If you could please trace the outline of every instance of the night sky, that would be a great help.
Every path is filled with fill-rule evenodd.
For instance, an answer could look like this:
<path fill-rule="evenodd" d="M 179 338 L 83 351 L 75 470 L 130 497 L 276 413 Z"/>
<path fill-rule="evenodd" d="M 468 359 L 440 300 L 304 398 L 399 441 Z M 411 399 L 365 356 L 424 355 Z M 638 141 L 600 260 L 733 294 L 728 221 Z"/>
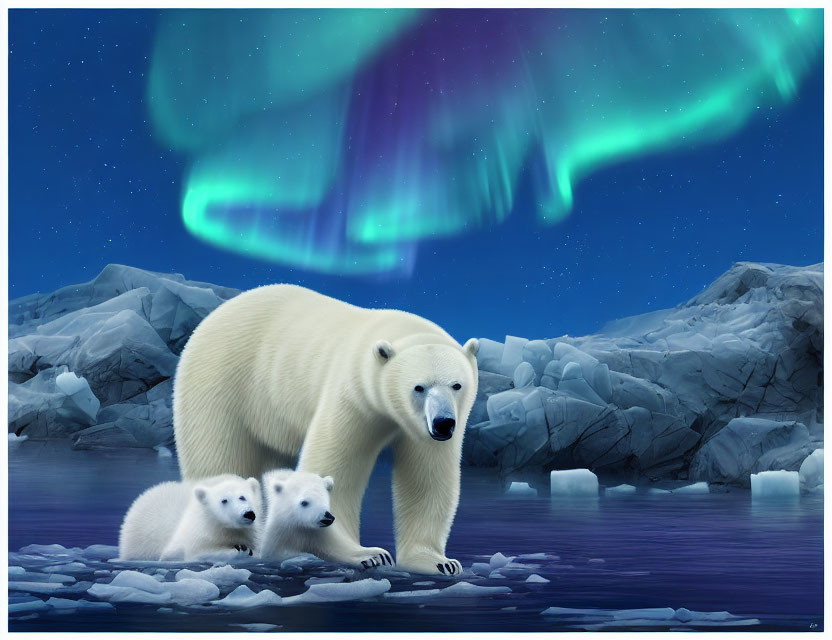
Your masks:
<path fill-rule="evenodd" d="M 301 284 L 360 305 L 402 308 L 438 322 L 461 342 L 472 336 L 500 339 L 506 334 L 535 338 L 591 333 L 609 320 L 675 305 L 694 295 L 738 260 L 807 265 L 823 260 L 823 68 L 817 59 L 792 101 L 778 108 L 762 108 L 743 129 L 717 142 L 681 141 L 672 150 L 642 155 L 594 172 L 575 185 L 573 210 L 562 223 L 544 227 L 531 213 L 536 207 L 529 172 L 523 173 L 512 215 L 502 223 L 447 238 L 420 242 L 413 272 L 405 275 L 351 276 L 321 274 L 253 259 L 209 246 L 186 231 L 180 213 L 183 178 L 189 159 L 155 135 L 146 104 L 147 77 L 159 11 L 13 10 L 9 22 L 9 298 L 13 298 L 91 279 L 108 263 L 119 263 L 244 289 L 278 281 Z"/>

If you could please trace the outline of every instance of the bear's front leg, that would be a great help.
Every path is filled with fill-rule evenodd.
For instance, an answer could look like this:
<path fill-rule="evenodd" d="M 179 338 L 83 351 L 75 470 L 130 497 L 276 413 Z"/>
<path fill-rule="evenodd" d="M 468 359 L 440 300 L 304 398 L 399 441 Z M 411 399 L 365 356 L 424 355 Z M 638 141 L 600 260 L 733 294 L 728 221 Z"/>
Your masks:
<path fill-rule="evenodd" d="M 297 469 L 333 478 L 330 510 L 335 516 L 335 523 L 308 536 L 307 551 L 327 561 L 343 563 L 358 568 L 368 568 L 393 565 L 393 556 L 385 549 L 378 547 L 363 547 L 360 543 L 360 520 L 362 499 L 372 470 L 379 453 L 389 439 L 387 432 L 367 422 L 361 415 L 351 415 L 350 410 L 340 406 L 321 408 L 310 426 L 300 454 Z M 337 419 L 340 425 L 362 424 L 362 429 L 348 432 L 349 437 L 343 437 L 344 430 L 333 422 Z"/>
<path fill-rule="evenodd" d="M 414 573 L 456 575 L 462 574 L 461 562 L 445 557 L 445 546 L 459 501 L 461 443 L 463 434 L 459 433 L 449 442 L 428 441 L 417 444 L 403 437 L 394 444 L 393 494 L 396 536 L 396 558 L 398 567 Z"/>

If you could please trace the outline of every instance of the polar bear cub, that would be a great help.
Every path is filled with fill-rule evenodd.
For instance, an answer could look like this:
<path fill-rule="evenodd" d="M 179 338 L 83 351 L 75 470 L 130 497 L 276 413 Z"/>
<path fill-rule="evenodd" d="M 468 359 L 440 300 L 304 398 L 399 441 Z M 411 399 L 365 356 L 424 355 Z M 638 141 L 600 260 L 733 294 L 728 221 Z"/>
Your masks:
<path fill-rule="evenodd" d="M 334 484 L 332 477 L 288 469 L 275 469 L 263 475 L 263 491 L 266 497 L 267 517 L 258 546 L 260 556 L 267 560 L 278 561 L 303 553 L 311 553 L 324 559 L 329 559 L 325 542 L 320 533 L 335 522 L 335 517 L 330 511 L 330 496 Z"/>
<path fill-rule="evenodd" d="M 241 555 L 253 555 L 260 523 L 256 523 L 257 514 L 262 514 L 260 485 L 257 479 L 225 474 L 192 482 L 165 482 L 150 488 L 135 500 L 126 514 L 121 527 L 119 543 L 119 560 L 179 560 L 190 562 L 202 559 L 230 560 Z"/>

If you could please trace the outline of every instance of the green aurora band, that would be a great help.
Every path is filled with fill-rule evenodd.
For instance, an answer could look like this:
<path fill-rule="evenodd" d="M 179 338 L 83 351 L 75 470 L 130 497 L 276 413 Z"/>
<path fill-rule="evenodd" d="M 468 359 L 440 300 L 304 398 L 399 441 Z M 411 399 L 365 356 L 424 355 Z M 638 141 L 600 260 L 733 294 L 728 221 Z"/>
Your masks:
<path fill-rule="evenodd" d="M 164 11 L 149 72 L 148 100 L 155 131 L 164 143 L 192 158 L 183 189 L 182 217 L 189 231 L 215 246 L 276 262 L 329 273 L 410 272 L 419 240 L 499 224 L 511 214 L 523 170 L 532 168 L 537 218 L 550 225 L 564 218 L 572 208 L 575 185 L 594 170 L 644 154 L 720 140 L 738 129 L 759 111 L 789 102 L 822 50 L 822 10 L 765 10 L 440 10 L 278 10 Z"/>

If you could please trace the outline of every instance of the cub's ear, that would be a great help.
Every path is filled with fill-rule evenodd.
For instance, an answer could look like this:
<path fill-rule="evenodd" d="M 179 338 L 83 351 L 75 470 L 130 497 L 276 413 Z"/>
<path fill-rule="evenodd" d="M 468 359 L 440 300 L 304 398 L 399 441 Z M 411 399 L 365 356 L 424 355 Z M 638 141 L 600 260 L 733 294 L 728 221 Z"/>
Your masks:
<path fill-rule="evenodd" d="M 395 353 L 391 345 L 388 341 L 382 340 L 375 343 L 373 349 L 375 357 L 382 363 L 385 363 L 391 359 Z"/>
<path fill-rule="evenodd" d="M 323 478 L 324 485 L 327 491 L 332 491 L 334 485 L 334 481 L 332 477 L 331 476 L 327 476 Z"/>
<path fill-rule="evenodd" d="M 476 357 L 479 349 L 479 340 L 475 338 L 471 338 L 464 344 L 463 349 L 466 353 L 472 356 Z"/>
<path fill-rule="evenodd" d="M 247 482 L 256 495 L 260 493 L 260 483 L 258 479 L 253 477 L 248 477 Z"/>
<path fill-rule="evenodd" d="M 200 503 L 205 504 L 207 500 L 207 491 L 203 486 L 198 486 L 194 488 L 194 495 Z"/>

